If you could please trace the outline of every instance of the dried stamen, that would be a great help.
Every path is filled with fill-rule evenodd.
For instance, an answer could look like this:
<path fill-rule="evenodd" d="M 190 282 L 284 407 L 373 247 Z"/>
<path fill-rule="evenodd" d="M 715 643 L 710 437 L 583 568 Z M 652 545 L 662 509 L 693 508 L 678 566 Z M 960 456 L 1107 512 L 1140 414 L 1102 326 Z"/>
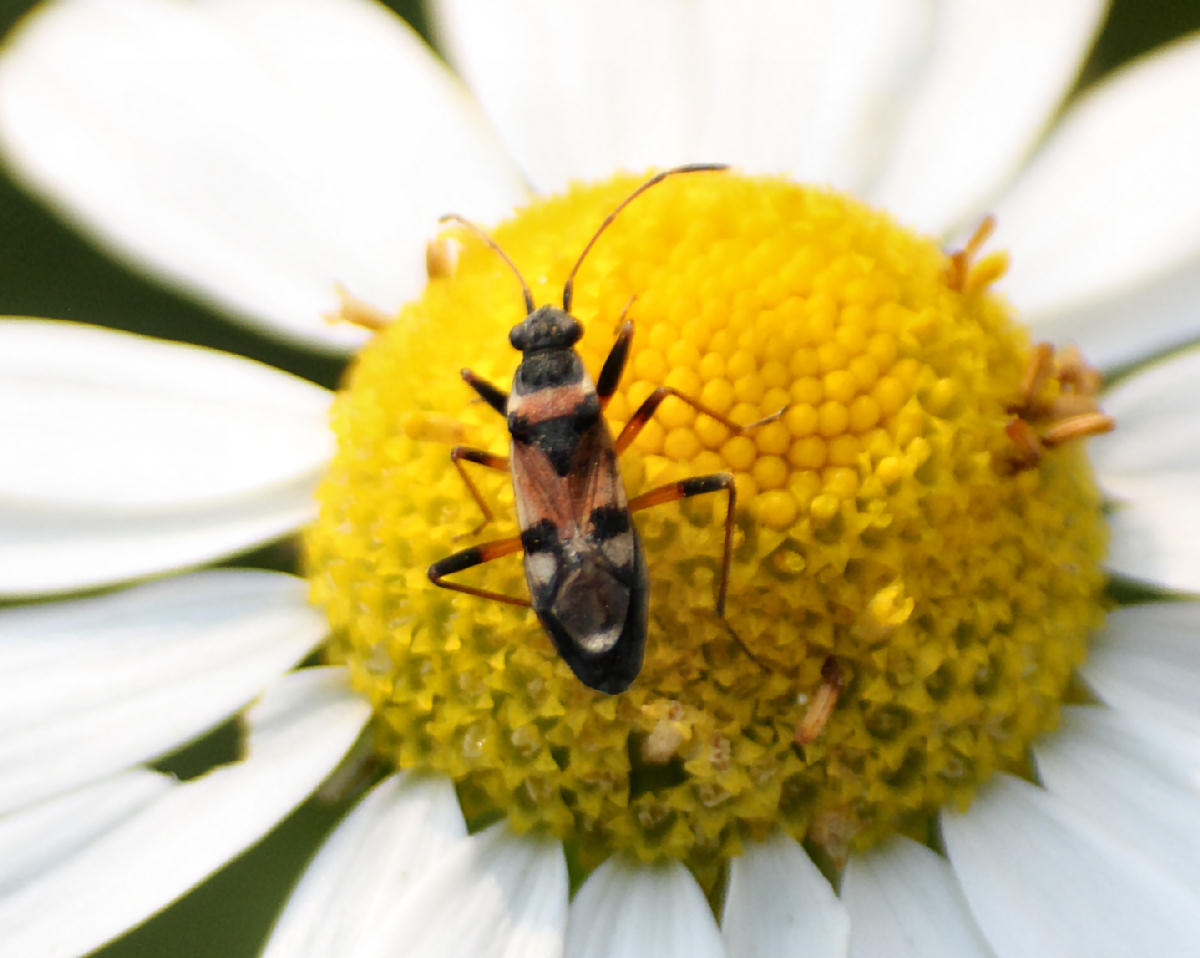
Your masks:
<path fill-rule="evenodd" d="M 1005 274 L 1009 264 L 1007 254 L 1001 251 L 992 253 L 976 261 L 979 252 L 994 232 L 996 223 L 995 217 L 990 214 L 982 219 L 962 249 L 951 253 L 945 276 L 948 287 L 957 292 L 968 294 L 976 292 L 988 286 Z"/>
<path fill-rule="evenodd" d="M 846 684 L 847 676 L 835 657 L 831 656 L 824 661 L 822 668 L 822 682 L 808 704 L 807 710 L 797 725 L 794 736 L 795 742 L 802 746 L 808 745 L 817 740 L 831 717 L 838 699 Z"/>
<path fill-rule="evenodd" d="M 1115 428 L 1115 420 L 1100 410 L 1097 397 L 1102 381 L 1100 373 L 1085 363 L 1077 347 L 1069 346 L 1057 352 L 1051 344 L 1043 342 L 1036 345 L 1020 385 L 1020 400 L 1008 407 L 1015 416 L 1006 426 L 1006 432 L 1015 447 L 1004 466 L 1016 472 L 1034 468 L 1040 463 L 1046 449 L 1062 445 L 1070 441 L 1108 432 Z"/>
<path fill-rule="evenodd" d="M 335 291 L 339 301 L 338 309 L 322 314 L 322 319 L 331 324 L 348 323 L 373 332 L 378 332 L 386 328 L 392 322 L 393 316 L 382 310 L 354 296 L 341 284 L 335 284 Z"/>

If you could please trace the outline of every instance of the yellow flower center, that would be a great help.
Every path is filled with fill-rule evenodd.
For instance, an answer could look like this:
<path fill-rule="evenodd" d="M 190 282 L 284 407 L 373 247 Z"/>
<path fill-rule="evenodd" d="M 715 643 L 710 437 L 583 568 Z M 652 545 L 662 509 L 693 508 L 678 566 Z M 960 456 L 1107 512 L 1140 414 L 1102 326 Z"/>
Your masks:
<path fill-rule="evenodd" d="M 459 378 L 464 366 L 506 390 L 519 360 L 506 335 L 525 315 L 518 284 L 498 255 L 461 227 L 447 232 L 461 248 L 456 263 L 439 256 L 426 291 L 361 353 L 332 413 L 340 448 L 320 492 L 320 517 L 307 536 L 312 595 L 332 620 L 331 659 L 344 663 L 375 708 L 378 747 L 395 765 L 451 775 L 470 820 L 506 815 L 517 830 L 541 828 L 563 838 L 585 866 L 614 850 L 686 860 L 702 877 L 774 826 L 840 854 L 898 829 L 917 830 L 942 803 L 963 803 L 995 769 L 1021 770 L 1031 738 L 1054 726 L 1068 681 L 1102 615 L 1104 518 L 1080 443 L 1040 442 L 1031 425 L 1079 386 L 1078 369 L 1034 349 L 986 282 L 1001 270 L 958 260 L 849 198 L 779 180 L 709 172 L 670 179 L 638 198 L 603 235 L 578 271 L 572 312 L 586 330 L 576 349 L 594 378 L 613 344 L 625 306 L 636 328 L 628 366 L 605 415 L 615 434 L 654 387 L 668 384 L 739 424 L 788 408 L 780 418 L 740 435 L 676 398 L 668 398 L 620 462 L 629 495 L 700 473 L 732 472 L 739 492 L 725 628 L 713 609 L 723 547 L 725 495 L 705 495 L 636 514 L 650 571 L 650 620 L 644 667 L 630 689 L 613 697 L 585 687 L 558 656 L 532 611 L 434 587 L 425 574 L 432 563 L 470 545 L 518 534 L 511 481 L 502 473 L 464 464 L 497 518 L 473 536 L 483 516 L 448 455 L 457 443 L 508 455 L 507 424 Z M 534 203 L 493 233 L 529 282 L 538 303 L 558 303 L 567 273 L 599 223 L 639 181 L 624 176 Z M 466 585 L 527 598 L 520 555 L 508 555 L 454 576 Z"/>

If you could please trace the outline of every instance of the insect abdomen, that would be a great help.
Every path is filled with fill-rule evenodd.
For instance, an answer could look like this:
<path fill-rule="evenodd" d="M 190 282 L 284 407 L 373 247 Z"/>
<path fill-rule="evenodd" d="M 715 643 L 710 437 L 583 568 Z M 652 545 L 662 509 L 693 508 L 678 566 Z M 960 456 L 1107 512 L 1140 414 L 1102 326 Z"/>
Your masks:
<path fill-rule="evenodd" d="M 631 560 L 624 569 L 615 568 L 600 550 L 593 548 L 573 557 L 561 555 L 549 603 L 535 602 L 534 608 L 559 653 L 579 679 L 592 688 L 612 695 L 627 689 L 641 669 L 647 631 L 647 574 L 640 544 L 633 535 Z"/>

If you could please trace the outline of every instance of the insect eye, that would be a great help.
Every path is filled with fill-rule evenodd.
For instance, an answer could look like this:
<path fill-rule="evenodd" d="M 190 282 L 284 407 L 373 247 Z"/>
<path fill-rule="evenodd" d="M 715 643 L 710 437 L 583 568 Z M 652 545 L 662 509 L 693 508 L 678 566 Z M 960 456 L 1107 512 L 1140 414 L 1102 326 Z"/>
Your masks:
<path fill-rule="evenodd" d="M 523 350 L 526 346 L 525 323 L 520 323 L 512 328 L 509 334 L 509 342 L 514 349 Z"/>

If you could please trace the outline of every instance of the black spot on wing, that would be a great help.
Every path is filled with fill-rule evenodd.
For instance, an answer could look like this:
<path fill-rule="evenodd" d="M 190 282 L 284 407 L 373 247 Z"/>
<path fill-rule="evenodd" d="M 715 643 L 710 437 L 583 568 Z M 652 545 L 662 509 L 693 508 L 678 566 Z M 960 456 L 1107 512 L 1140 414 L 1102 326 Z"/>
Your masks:
<path fill-rule="evenodd" d="M 543 519 L 522 531 L 521 538 L 523 549 L 526 554 L 532 554 L 557 551 L 558 543 L 558 535 L 554 523 L 548 519 Z"/>
<path fill-rule="evenodd" d="M 589 520 L 594 538 L 602 542 L 610 539 L 629 531 L 631 526 L 628 510 L 612 505 L 599 506 L 591 512 Z"/>

